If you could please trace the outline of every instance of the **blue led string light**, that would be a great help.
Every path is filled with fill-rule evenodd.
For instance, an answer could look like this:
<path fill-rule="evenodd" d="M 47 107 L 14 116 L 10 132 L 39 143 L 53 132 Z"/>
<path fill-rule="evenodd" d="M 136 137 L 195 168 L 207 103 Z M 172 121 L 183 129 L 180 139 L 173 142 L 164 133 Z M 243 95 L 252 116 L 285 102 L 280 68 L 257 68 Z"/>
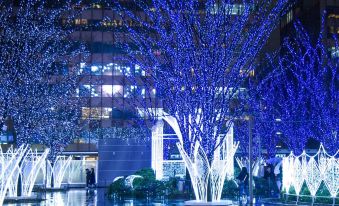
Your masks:
<path fill-rule="evenodd" d="M 244 118 L 247 106 L 243 104 L 241 92 L 251 71 L 255 69 L 258 55 L 280 17 L 287 0 L 269 1 L 258 1 L 246 0 L 242 1 L 190 0 L 185 1 L 177 0 L 154 0 L 152 1 L 133 1 L 133 4 L 117 4 L 117 12 L 122 19 L 130 41 L 126 44 L 120 44 L 125 54 L 120 60 L 138 66 L 148 74 L 145 83 L 146 92 L 150 93 L 155 87 L 157 99 L 145 98 L 137 102 L 138 108 L 152 119 L 156 119 L 162 115 L 161 110 L 149 110 L 155 107 L 162 108 L 170 117 L 163 117 L 172 126 L 179 138 L 178 149 L 189 171 L 196 199 L 203 201 L 219 201 L 221 197 L 222 184 L 226 175 L 225 171 L 231 171 L 225 162 L 230 162 L 224 154 L 226 146 L 231 154 L 237 146 L 225 141 L 225 135 L 236 119 Z M 137 83 L 141 80 L 131 77 L 129 81 Z M 224 145 L 221 152 L 221 145 Z"/>
<path fill-rule="evenodd" d="M 77 2 L 66 1 L 62 4 L 33 0 L 17 1 L 1 1 L 0 6 L 0 95 L 0 115 L 4 118 L 12 117 L 18 144 L 26 143 L 30 144 L 39 143 L 51 148 L 50 159 L 54 159 L 57 154 L 61 150 L 76 137 L 78 120 L 80 116 L 79 111 L 79 100 L 74 97 L 79 78 L 76 64 L 71 64 L 71 60 L 77 58 L 81 53 L 85 53 L 85 47 L 79 42 L 72 41 L 67 38 L 74 30 L 71 20 L 82 11 L 73 9 Z"/>
<path fill-rule="evenodd" d="M 338 149 L 338 139 L 337 135 L 339 127 L 339 123 L 338 119 L 339 113 L 338 103 L 339 93 L 338 58 L 331 58 L 326 41 L 323 28 L 319 35 L 317 41 L 313 43 L 308 33 L 303 27 L 300 22 L 296 22 L 294 28 L 293 34 L 283 42 L 281 54 L 276 62 L 272 61 L 273 68 L 277 68 L 273 76 L 270 80 L 260 84 L 259 92 L 260 100 L 256 102 L 258 112 L 257 131 L 261 137 L 263 147 L 269 150 L 273 145 L 273 149 L 280 140 L 283 143 L 296 154 L 300 154 L 306 147 L 307 142 L 313 139 L 323 143 L 326 149 L 331 153 L 335 153 Z M 334 36 L 334 45 L 338 45 L 338 42 Z M 322 24 L 324 26 L 324 18 Z M 270 144 L 274 141 L 274 145 Z"/>
<path fill-rule="evenodd" d="M 124 7 L 123 3 L 116 6 L 123 20 L 130 39 L 132 43 L 121 45 L 128 56 L 121 59 L 134 65 L 138 65 L 143 70 L 150 74 L 149 78 L 154 84 L 146 83 L 149 92 L 152 87 L 156 88 L 157 96 L 166 112 L 176 117 L 185 140 L 184 145 L 188 153 L 193 151 L 195 142 L 199 141 L 210 159 L 212 158 L 214 150 L 219 146 L 216 140 L 219 134 L 226 133 L 233 118 L 243 115 L 243 107 L 240 102 L 235 108 L 236 94 L 243 85 L 250 72 L 255 68 L 254 62 L 258 54 L 274 27 L 287 1 L 281 0 L 274 3 L 270 1 L 221 1 L 208 0 L 204 2 L 194 0 L 184 1 L 173 0 L 169 1 L 154 0 L 150 2 L 136 1 L 134 10 L 140 10 L 143 15 L 139 15 Z M 139 103 L 144 109 L 153 104 L 152 100 L 145 98 L 143 103 Z M 191 123 L 189 119 L 197 119 Z M 134 22 L 131 27 L 130 20 Z"/>

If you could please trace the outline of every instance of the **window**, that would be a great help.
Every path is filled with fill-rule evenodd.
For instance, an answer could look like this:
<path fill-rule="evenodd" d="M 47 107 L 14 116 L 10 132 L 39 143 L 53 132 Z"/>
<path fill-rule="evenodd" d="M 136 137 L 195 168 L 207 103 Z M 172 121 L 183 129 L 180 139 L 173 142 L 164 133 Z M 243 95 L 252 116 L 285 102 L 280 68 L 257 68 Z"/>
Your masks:
<path fill-rule="evenodd" d="M 293 10 L 290 10 L 287 14 L 287 24 L 291 22 L 293 19 Z"/>
<path fill-rule="evenodd" d="M 145 76 L 146 75 L 145 71 L 141 69 L 139 65 L 135 65 L 135 75 L 138 76 Z"/>
<path fill-rule="evenodd" d="M 101 119 L 101 108 L 99 107 L 94 107 L 90 109 L 91 113 L 90 111 L 90 119 Z"/>
<path fill-rule="evenodd" d="M 80 63 L 80 66 L 79 73 L 77 74 L 82 75 L 89 75 L 91 71 L 91 68 L 85 63 Z"/>
<path fill-rule="evenodd" d="M 113 86 L 111 85 L 102 85 L 102 97 L 112 97 L 113 90 Z"/>
<path fill-rule="evenodd" d="M 109 64 L 104 65 L 102 70 L 102 74 L 105 75 L 112 75 L 113 73 L 113 63 L 109 63 Z"/>
<path fill-rule="evenodd" d="M 332 14 L 334 13 L 330 14 L 329 13 L 328 18 L 339 19 L 339 14 Z"/>
<path fill-rule="evenodd" d="M 105 119 L 109 119 L 112 115 L 112 108 L 102 108 L 102 118 Z"/>
<path fill-rule="evenodd" d="M 82 97 L 90 97 L 91 95 L 91 86 L 89 85 L 80 85 L 79 90 L 79 96 Z"/>
<path fill-rule="evenodd" d="M 94 75 L 101 75 L 102 67 L 102 65 L 98 64 L 92 64 L 91 69 L 91 74 Z"/>
<path fill-rule="evenodd" d="M 88 24 L 88 20 L 86 19 L 75 19 L 74 23 L 76 24 L 74 25 L 87 25 Z"/>
<path fill-rule="evenodd" d="M 132 75 L 132 71 L 131 67 L 127 66 L 125 66 L 124 69 L 124 75 L 127 76 L 131 76 Z"/>
<path fill-rule="evenodd" d="M 144 87 L 137 87 L 136 85 L 135 92 L 137 97 L 140 97 L 145 98 L 146 94 L 145 89 Z"/>
<path fill-rule="evenodd" d="M 333 47 L 331 47 L 330 51 L 332 59 L 333 58 L 339 58 L 339 48 Z"/>
<path fill-rule="evenodd" d="M 112 115 L 112 108 L 105 107 L 101 108 L 103 107 L 82 107 L 82 119 L 109 119 Z"/>
<path fill-rule="evenodd" d="M 93 5 L 92 3 L 92 8 L 97 9 L 98 9 L 102 8 L 101 4 L 95 3 Z"/>
<path fill-rule="evenodd" d="M 91 88 L 91 97 L 101 97 L 101 85 L 92 85 Z"/>
<path fill-rule="evenodd" d="M 113 108 L 112 113 L 112 118 L 115 119 L 119 119 L 123 118 L 124 115 L 122 111 L 116 108 Z"/>
<path fill-rule="evenodd" d="M 152 98 L 155 98 L 156 96 L 156 89 L 154 87 L 151 91 L 151 94 L 150 94 Z"/>
<path fill-rule="evenodd" d="M 131 85 L 125 85 L 124 90 L 124 98 L 130 98 L 134 96 L 136 88 L 137 88 L 137 86 Z"/>
<path fill-rule="evenodd" d="M 113 96 L 116 97 L 122 97 L 123 95 L 123 86 L 121 85 L 113 85 Z"/>
<path fill-rule="evenodd" d="M 223 8 L 218 8 L 221 7 L 217 4 L 214 4 L 212 8 L 210 10 L 211 14 L 217 14 L 219 12 L 223 12 L 227 15 L 242 15 L 245 9 L 245 5 L 241 4 L 225 4 L 224 3 Z"/>
<path fill-rule="evenodd" d="M 226 7 L 226 13 L 230 15 L 239 15 L 243 13 L 244 11 L 244 5 L 240 4 L 232 4 L 227 6 Z"/>
<path fill-rule="evenodd" d="M 116 76 L 124 74 L 123 73 L 123 69 L 120 65 L 114 64 L 113 71 L 113 75 L 117 75 Z"/>
<path fill-rule="evenodd" d="M 82 107 L 82 119 L 89 119 L 90 117 L 90 108 L 88 107 Z"/>

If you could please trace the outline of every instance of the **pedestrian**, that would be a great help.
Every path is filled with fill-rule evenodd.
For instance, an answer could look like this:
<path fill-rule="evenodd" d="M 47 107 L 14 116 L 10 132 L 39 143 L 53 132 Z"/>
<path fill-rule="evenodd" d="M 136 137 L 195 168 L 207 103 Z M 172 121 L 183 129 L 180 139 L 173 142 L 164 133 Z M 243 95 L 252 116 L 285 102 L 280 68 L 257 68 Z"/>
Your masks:
<path fill-rule="evenodd" d="M 270 197 L 274 197 L 276 188 L 276 184 L 274 170 L 274 166 L 273 164 L 269 164 L 270 169 L 269 178 L 269 185 Z"/>
<path fill-rule="evenodd" d="M 242 169 L 240 173 L 239 174 L 236 179 L 238 180 L 239 186 L 239 195 L 240 199 L 239 199 L 240 201 L 242 197 L 246 202 L 247 198 L 248 194 L 249 178 L 249 175 L 246 167 L 242 167 Z M 244 199 L 245 197 L 246 199 Z M 242 206 L 242 203 L 241 204 Z"/>
<path fill-rule="evenodd" d="M 87 167 L 85 171 L 86 171 L 86 188 L 88 188 L 90 184 L 90 171 Z"/>
<path fill-rule="evenodd" d="M 95 187 L 96 183 L 95 175 L 94 168 L 91 168 L 90 175 L 90 185 L 93 187 Z"/>
<path fill-rule="evenodd" d="M 281 166 L 282 162 L 281 162 L 279 163 L 275 166 L 275 167 L 274 171 L 276 184 L 277 188 L 278 197 L 280 198 L 280 195 L 282 183 L 282 177 Z"/>

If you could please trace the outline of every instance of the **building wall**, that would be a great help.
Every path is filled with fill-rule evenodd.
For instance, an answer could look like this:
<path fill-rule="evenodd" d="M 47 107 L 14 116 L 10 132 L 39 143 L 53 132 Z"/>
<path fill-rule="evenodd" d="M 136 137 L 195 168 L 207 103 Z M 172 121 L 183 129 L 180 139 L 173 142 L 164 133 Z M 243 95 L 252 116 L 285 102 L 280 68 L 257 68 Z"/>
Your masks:
<path fill-rule="evenodd" d="M 151 168 L 151 145 L 150 141 L 141 141 L 140 138 L 126 139 L 113 138 L 111 139 L 105 139 L 99 140 L 98 155 L 99 155 L 98 166 L 98 186 L 107 186 L 112 183 L 115 177 L 122 176 L 127 176 L 133 174 L 138 170 L 145 168 Z"/>

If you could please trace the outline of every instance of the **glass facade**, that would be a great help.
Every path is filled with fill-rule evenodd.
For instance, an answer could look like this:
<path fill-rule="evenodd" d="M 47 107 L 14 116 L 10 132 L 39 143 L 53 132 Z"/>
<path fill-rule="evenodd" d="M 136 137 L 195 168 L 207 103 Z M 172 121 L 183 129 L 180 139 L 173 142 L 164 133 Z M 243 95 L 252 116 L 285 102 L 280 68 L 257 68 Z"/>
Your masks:
<path fill-rule="evenodd" d="M 135 108 L 138 103 L 136 100 L 149 99 L 155 99 L 156 93 L 154 88 L 147 89 L 143 85 L 143 81 L 148 78 L 148 74 L 141 69 L 139 65 L 128 64 L 123 59 L 121 51 L 116 45 L 129 42 L 129 38 L 126 32 L 118 29 L 123 23 L 119 15 L 114 13 L 111 9 L 106 9 L 103 5 L 95 4 L 94 8 L 86 10 L 73 22 L 77 29 L 71 36 L 72 40 L 85 42 L 88 46 L 90 54 L 85 59 L 80 58 L 73 63 L 79 63 L 80 67 L 78 74 L 81 76 L 79 87 L 77 90 L 77 97 L 82 98 L 82 120 L 86 121 L 89 128 L 108 128 L 117 126 L 122 127 L 130 125 L 130 118 L 135 116 Z"/>

